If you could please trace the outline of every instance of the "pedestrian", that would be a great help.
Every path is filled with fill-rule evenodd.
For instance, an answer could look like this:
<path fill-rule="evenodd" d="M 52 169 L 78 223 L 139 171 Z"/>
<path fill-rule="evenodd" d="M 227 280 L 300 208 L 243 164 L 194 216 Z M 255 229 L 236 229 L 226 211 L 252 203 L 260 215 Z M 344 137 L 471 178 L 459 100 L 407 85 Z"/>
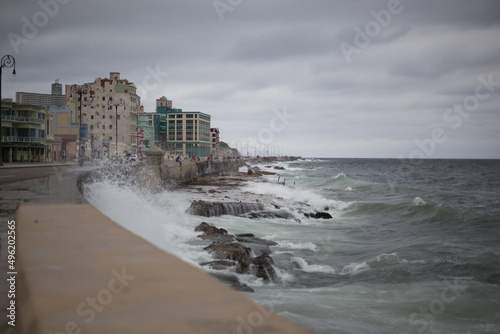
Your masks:
<path fill-rule="evenodd" d="M 176 161 L 177 162 L 181 163 L 180 164 L 180 167 L 182 167 L 182 161 L 180 160 L 180 156 L 177 156 Z"/>

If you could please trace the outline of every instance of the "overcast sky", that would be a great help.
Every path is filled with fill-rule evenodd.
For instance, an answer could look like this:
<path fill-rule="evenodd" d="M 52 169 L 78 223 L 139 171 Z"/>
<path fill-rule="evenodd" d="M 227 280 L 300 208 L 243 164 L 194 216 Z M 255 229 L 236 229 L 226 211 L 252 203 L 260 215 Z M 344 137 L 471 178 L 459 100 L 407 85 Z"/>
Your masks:
<path fill-rule="evenodd" d="M 201 111 L 212 115 L 212 127 L 218 127 L 224 140 L 254 141 L 282 149 L 285 154 L 313 157 L 500 158 L 500 1 L 464 0 L 437 1 L 409 0 L 396 1 L 206 0 L 153 1 L 108 0 L 2 0 L 0 14 L 0 56 L 10 54 L 15 57 L 17 75 L 12 77 L 10 68 L 3 68 L 2 97 L 15 98 L 15 91 L 50 93 L 50 85 L 57 78 L 64 84 L 90 82 L 115 70 L 137 85 L 146 112 L 154 112 L 156 98 L 164 95 L 173 101 L 175 107 L 188 111 Z"/>

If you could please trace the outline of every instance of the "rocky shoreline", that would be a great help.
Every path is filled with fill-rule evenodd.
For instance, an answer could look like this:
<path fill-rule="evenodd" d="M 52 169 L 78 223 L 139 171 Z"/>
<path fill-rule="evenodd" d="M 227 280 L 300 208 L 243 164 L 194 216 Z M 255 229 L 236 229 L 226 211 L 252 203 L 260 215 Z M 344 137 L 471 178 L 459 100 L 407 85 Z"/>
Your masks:
<path fill-rule="evenodd" d="M 214 270 L 233 270 L 239 274 L 251 274 L 268 282 L 278 282 L 278 277 L 273 267 L 274 261 L 270 256 L 271 252 L 270 246 L 278 245 L 275 242 L 255 237 L 255 235 L 250 233 L 233 235 L 224 230 L 203 222 L 195 228 L 195 232 L 203 232 L 197 237 L 201 239 L 212 241 L 211 245 L 202 248 L 212 255 L 215 260 L 206 262 L 200 263 L 201 266 L 207 266 Z M 237 290 L 248 292 L 253 292 L 253 289 L 244 284 L 241 284 L 236 276 L 232 277 L 228 274 L 218 275 L 215 276 L 227 283 Z"/>
<path fill-rule="evenodd" d="M 256 237 L 254 233 L 231 234 L 226 230 L 203 222 L 195 228 L 195 232 L 200 232 L 198 238 L 212 243 L 202 248 L 212 256 L 213 260 L 200 263 L 202 267 L 210 268 L 215 276 L 238 291 L 253 292 L 254 290 L 239 281 L 237 274 L 249 274 L 261 278 L 264 282 L 273 283 L 279 282 L 279 278 L 273 266 L 272 247 L 279 245 L 272 241 Z M 300 220 L 292 216 L 275 203 L 271 208 L 266 208 L 257 195 L 252 196 L 248 193 L 240 193 L 241 198 L 234 198 L 235 194 L 232 190 L 242 187 L 246 181 L 259 182 L 270 182 L 260 178 L 263 174 L 272 175 L 276 173 L 262 171 L 252 166 L 246 173 L 234 171 L 225 176 L 204 176 L 193 179 L 183 187 L 183 191 L 188 191 L 193 194 L 191 206 L 185 211 L 190 214 L 202 217 L 211 217 L 224 215 L 243 216 L 250 218 L 278 218 L 291 219 L 300 224 Z M 332 218 L 327 212 L 303 212 L 304 218 L 323 219 Z"/>

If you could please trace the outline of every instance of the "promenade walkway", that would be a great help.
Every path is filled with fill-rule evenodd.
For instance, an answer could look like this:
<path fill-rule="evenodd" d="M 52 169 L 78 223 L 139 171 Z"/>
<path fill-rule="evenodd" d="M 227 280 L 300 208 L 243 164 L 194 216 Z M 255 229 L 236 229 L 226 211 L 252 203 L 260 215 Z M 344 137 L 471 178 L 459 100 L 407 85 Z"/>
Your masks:
<path fill-rule="evenodd" d="M 14 220 L 16 227 L 16 307 L 15 316 L 16 330 L 5 322 L 5 312 L 12 299 L 7 300 L 7 286 L 0 284 L 2 313 L 4 321 L 0 322 L 0 332 L 11 333 L 107 333 L 281 333 L 286 334 L 307 333 L 305 330 L 257 304 L 242 294 L 231 289 L 206 273 L 157 248 L 148 242 L 118 225 L 87 203 L 76 188 L 76 177 L 80 172 L 93 169 L 90 164 L 80 168 L 74 163 L 69 163 L 76 168 L 64 168 L 65 173 L 38 180 L 30 180 L 26 187 L 23 203 L 14 216 L 12 211 L 3 213 L 3 220 Z M 19 168 L 57 166 L 62 164 L 8 164 L 0 168 Z M 165 164 L 171 168 L 181 168 L 174 160 L 166 160 Z M 1 247 L 2 263 L 7 263 L 5 247 Z M 3 266 L 1 278 L 5 283 L 7 270 Z M 183 167 L 196 164 L 191 161 L 183 160 Z M 17 186 L 12 191 L 17 194 L 21 188 Z M 6 237 L 5 230 L 2 239 Z"/>

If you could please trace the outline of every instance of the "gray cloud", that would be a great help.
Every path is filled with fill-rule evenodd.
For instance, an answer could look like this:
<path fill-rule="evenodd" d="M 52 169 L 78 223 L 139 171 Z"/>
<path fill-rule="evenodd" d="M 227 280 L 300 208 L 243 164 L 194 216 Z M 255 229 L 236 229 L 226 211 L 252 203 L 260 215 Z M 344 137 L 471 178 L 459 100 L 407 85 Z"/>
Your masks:
<path fill-rule="evenodd" d="M 373 14 L 386 10 L 390 1 L 306 1 L 302 0 L 244 1 L 224 13 L 222 22 L 211 0 L 175 1 L 71 1 L 61 6 L 43 22 L 45 12 L 38 1 L 4 0 L 0 13 L 0 51 L 16 56 L 17 77 L 13 78 L 4 70 L 2 97 L 14 97 L 16 91 L 49 92 L 51 83 L 58 77 L 63 84 L 87 82 L 109 75 L 109 71 L 120 71 L 124 77 L 141 86 L 151 69 L 169 73 L 155 88 L 144 92 L 142 98 L 146 111 L 153 112 L 156 97 L 167 95 L 176 106 L 188 110 L 200 110 L 211 114 L 213 126 L 219 127 L 223 138 L 240 138 L 257 137 L 262 130 L 268 128 L 274 110 L 286 110 L 295 116 L 284 129 L 273 134 L 272 144 L 284 146 L 287 153 L 308 156 L 389 157 L 407 156 L 417 148 L 415 141 L 427 139 L 437 126 L 445 130 L 448 139 L 438 147 L 432 157 L 463 157 L 500 158 L 499 87 L 466 118 L 456 113 L 445 119 L 446 111 L 475 93 L 479 76 L 492 75 L 494 82 L 500 82 L 500 47 L 496 41 L 500 35 L 500 2 L 493 0 L 466 1 L 458 0 L 430 1 L 400 0 L 400 13 L 391 15 L 389 23 L 370 33 L 368 45 L 356 45 L 357 27 L 366 34 L 367 24 L 377 21 Z M 349 64 L 341 48 L 342 42 L 356 47 Z M 8 37 L 10 32 L 24 39 L 14 48 Z M 35 25 L 36 33 L 25 37 L 26 21 Z M 46 4 L 54 4 L 58 0 L 41 0 Z"/>

